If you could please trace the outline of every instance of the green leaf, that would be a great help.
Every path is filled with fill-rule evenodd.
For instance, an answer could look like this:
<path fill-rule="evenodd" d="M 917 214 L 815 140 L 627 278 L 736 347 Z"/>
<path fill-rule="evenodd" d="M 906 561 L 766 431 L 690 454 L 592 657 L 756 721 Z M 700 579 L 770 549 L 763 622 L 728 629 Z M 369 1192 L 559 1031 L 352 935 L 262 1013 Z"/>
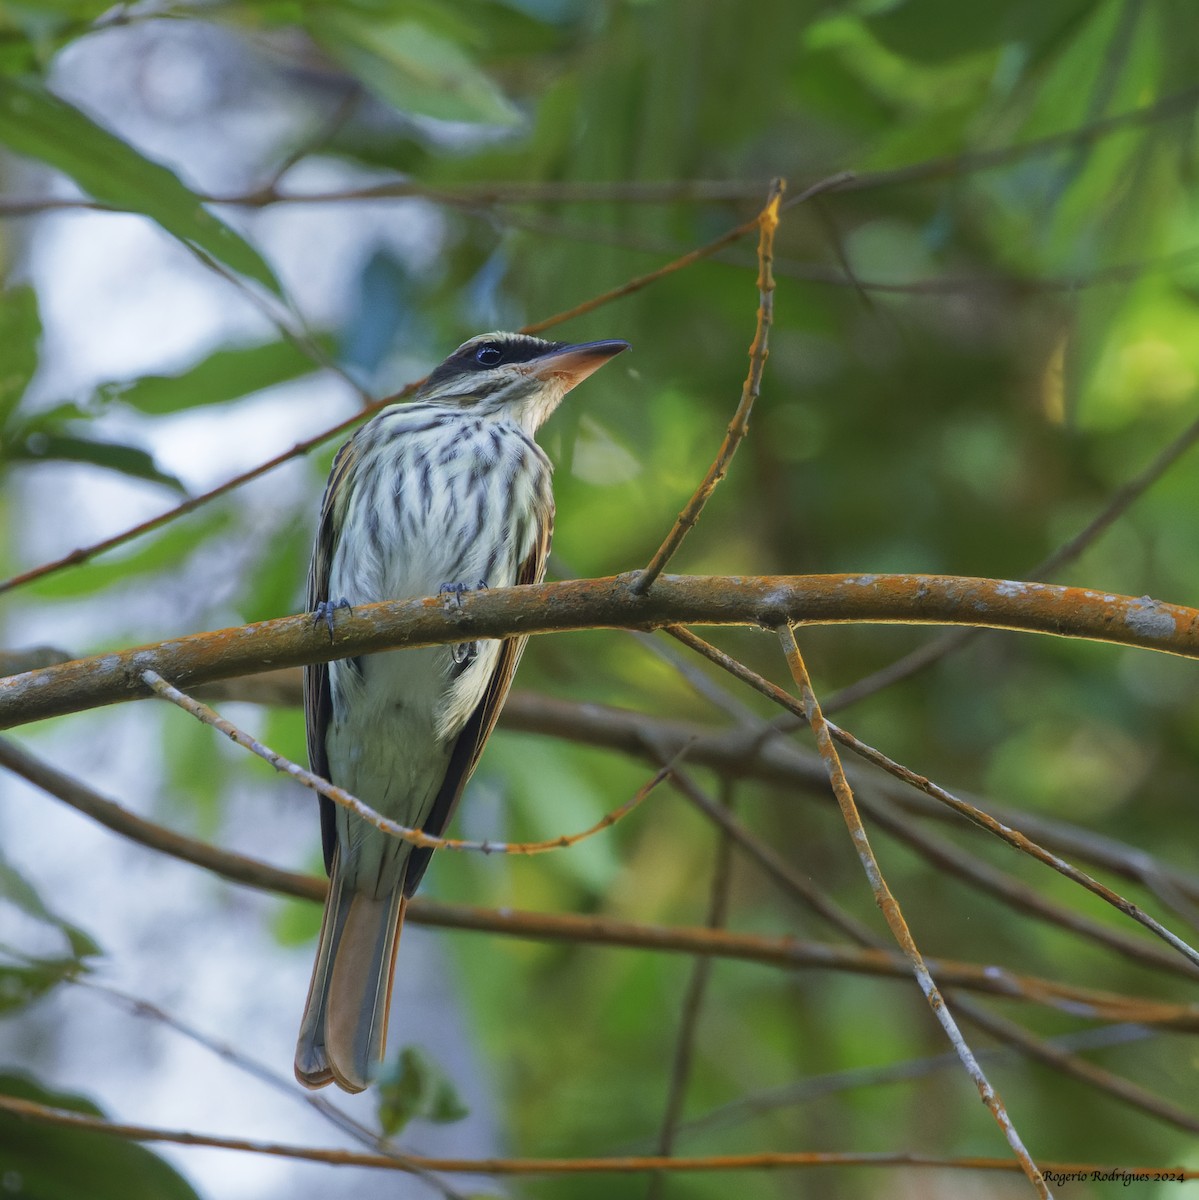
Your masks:
<path fill-rule="evenodd" d="M 70 957 L 27 958 L 20 964 L 0 963 L 0 1011 L 21 1007 L 35 1000 L 64 979 L 84 969 L 83 959 L 101 954 L 98 945 L 86 932 L 57 915 L 42 899 L 34 886 L 14 867 L 0 855 L 0 901 L 13 905 L 30 918 L 57 929 L 66 940 L 70 949 Z"/>
<path fill-rule="evenodd" d="M 307 14 L 309 32 L 381 99 L 402 111 L 445 120 L 507 125 L 519 122 L 520 113 L 460 45 L 422 23 L 411 19 L 380 22 L 372 21 L 356 13 L 322 7 Z"/>
<path fill-rule="evenodd" d="M 60 917 L 47 906 L 31 883 L 0 855 L 0 899 L 6 900 L 20 908 L 27 915 L 48 924 L 58 927 L 68 939 L 76 959 L 98 955 L 101 950 L 91 937 L 76 926 Z"/>
<path fill-rule="evenodd" d="M 80 961 L 74 958 L 34 959 L 29 964 L 18 965 L 0 962 L 0 1014 L 14 1012 L 31 1004 L 46 994 L 65 979 L 80 972 Z"/>
<path fill-rule="evenodd" d="M 149 217 L 182 242 L 279 293 L 281 289 L 271 269 L 251 245 L 206 209 L 200 199 L 167 168 L 150 159 L 33 80 L 0 77 L 0 140 L 16 153 L 41 160 L 68 175 L 86 192 L 102 203 Z"/>
<path fill-rule="evenodd" d="M 49 1200 L 199 1200 L 197 1194 L 175 1169 L 140 1145 L 98 1132 L 48 1124 L 0 1111 L 0 1161 L 3 1165 L 3 1186 L 5 1194 Z M 0 1094 L 92 1116 L 104 1116 L 96 1105 L 77 1095 L 51 1092 L 27 1077 L 7 1074 L 0 1076 Z"/>
<path fill-rule="evenodd" d="M 47 906 L 31 883 L 6 860 L 0 855 L 0 898 L 13 904 L 28 916 L 47 923 L 58 924 L 58 920 Z"/>
<path fill-rule="evenodd" d="M 0 858 L 0 900 L 6 900 L 19 908 L 27 916 L 58 928 L 66 938 L 76 959 L 85 959 L 100 954 L 100 949 L 92 937 L 54 912 L 38 894 L 36 888 L 11 864 Z"/>
<path fill-rule="evenodd" d="M 303 376 L 317 370 L 319 366 L 310 356 L 286 341 L 275 341 L 259 345 L 221 349 L 188 369 L 172 376 L 148 375 L 127 383 L 109 382 L 97 388 L 97 398 L 103 402 L 117 400 L 144 413 L 157 415 L 230 401 Z"/>
<path fill-rule="evenodd" d="M 1038 59 L 1044 50 L 1094 7 L 1092 0 L 1060 0 L 1054 4 L 1047 4 L 1042 0 L 1008 0 L 1004 3 L 975 6 L 965 20 L 959 0 L 907 0 L 867 19 L 868 29 L 890 50 L 919 62 L 934 63 L 1015 43 L 1024 47 L 1030 60 Z"/>
<path fill-rule="evenodd" d="M 38 364 L 38 347 L 41 331 L 36 295 L 32 287 L 22 286 L 0 293 L 0 399 L 0 429 L 4 426 L 25 392 Z"/>
<path fill-rule="evenodd" d="M 142 449 L 121 444 L 93 440 L 66 433 L 37 431 L 4 447 L 4 457 L 12 461 L 38 461 L 55 460 L 88 463 L 130 476 L 164 484 L 185 495 L 186 489 L 178 478 L 160 470 L 151 455 Z"/>
<path fill-rule="evenodd" d="M 415 1117 L 437 1123 L 450 1123 L 463 1119 L 469 1113 L 446 1076 L 430 1058 L 414 1047 L 405 1046 L 397 1059 L 385 1067 L 378 1080 L 378 1116 L 382 1130 L 389 1136 L 397 1134 Z"/>
<path fill-rule="evenodd" d="M 0 7 L 0 70 L 11 73 L 33 70 L 48 63 L 55 53 L 68 42 L 90 31 L 91 23 L 112 7 L 108 0 L 6 0 Z"/>

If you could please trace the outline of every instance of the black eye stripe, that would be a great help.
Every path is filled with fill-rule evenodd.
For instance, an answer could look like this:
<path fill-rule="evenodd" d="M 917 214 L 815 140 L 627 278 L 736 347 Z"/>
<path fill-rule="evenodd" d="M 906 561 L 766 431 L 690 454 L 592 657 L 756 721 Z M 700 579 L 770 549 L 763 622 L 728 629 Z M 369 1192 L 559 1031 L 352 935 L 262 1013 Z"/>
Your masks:
<path fill-rule="evenodd" d="M 563 343 L 549 342 L 532 336 L 513 334 L 497 334 L 461 347 L 430 374 L 421 390 L 427 394 L 446 385 L 448 381 L 461 377 L 476 377 L 499 366 L 525 363 L 563 347 Z"/>

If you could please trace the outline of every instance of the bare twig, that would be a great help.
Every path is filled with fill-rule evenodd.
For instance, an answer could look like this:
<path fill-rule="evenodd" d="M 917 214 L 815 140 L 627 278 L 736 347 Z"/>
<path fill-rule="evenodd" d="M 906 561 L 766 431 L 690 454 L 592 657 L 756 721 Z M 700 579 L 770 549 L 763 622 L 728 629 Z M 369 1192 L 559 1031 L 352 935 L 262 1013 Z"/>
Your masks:
<path fill-rule="evenodd" d="M 910 970 L 899 953 L 697 928 L 648 926 L 607 917 L 536 913 L 446 904 L 418 897 L 409 906 L 407 920 L 414 924 L 511 936 L 530 940 L 613 946 L 742 960 L 783 969 L 841 970 L 881 978 L 910 978 Z M 133 815 L 7 741 L 0 739 L 0 763 L 88 814 L 122 836 L 200 866 L 232 881 L 321 903 L 327 892 L 326 880 L 287 872 L 174 834 Z M 946 981 L 970 990 L 1043 1004 L 1095 1020 L 1132 1021 L 1187 1032 L 1199 1032 L 1199 1006 L 1178 1005 L 1088 988 L 1075 987 L 986 965 L 938 959 L 936 971 Z"/>
<path fill-rule="evenodd" d="M 961 1016 L 1030 1058 L 1102 1092 L 1116 1100 L 1175 1127 L 1191 1133 L 1199 1133 L 1199 1116 L 1192 1107 L 1179 1106 L 1134 1083 L 1034 1034 L 1015 1022 L 999 1016 L 974 998 L 963 994 L 958 988 L 948 991 Z"/>
<path fill-rule="evenodd" d="M 633 293 L 665 277 L 713 255 L 760 227 L 761 216 L 758 216 L 733 228 L 705 245 L 677 258 L 660 268 L 635 278 L 620 286 L 581 304 L 561 315 L 560 319 L 565 320 L 584 315 L 605 304 Z M 525 327 L 524 332 L 539 333 L 549 325 L 544 321 Z M 830 180 L 826 186 L 836 186 Z"/>
<path fill-rule="evenodd" d="M 688 760 L 716 771 L 825 794 L 827 785 L 818 757 L 809 756 L 794 743 L 774 736 L 780 725 L 771 721 L 768 735 L 742 728 L 722 729 L 593 703 L 581 704 L 516 689 L 510 696 L 499 724 L 501 728 L 562 738 L 658 761 L 689 742 Z M 957 793 L 1007 825 L 1019 825 L 1026 834 L 1050 850 L 1081 858 L 1144 886 L 1192 924 L 1199 926 L 1199 878 L 1165 863 L 1156 856 L 1090 830 Z M 205 698 L 297 706 L 301 703 L 301 672 L 292 668 L 206 685 L 202 692 Z M 922 794 L 907 788 L 883 785 L 880 790 L 889 803 L 920 817 L 954 822 L 957 816 Z M 46 662 L 65 662 L 75 657 L 64 651 L 52 650 Z M 800 727 L 787 715 L 788 728 Z"/>
<path fill-rule="evenodd" d="M 246 193 L 197 193 L 202 203 L 253 208 L 281 205 L 345 203 L 416 197 L 448 205 L 477 208 L 497 204 L 674 204 L 750 200 L 762 193 L 762 180 L 568 181 L 500 181 L 431 186 L 411 179 L 397 179 L 364 187 L 305 193 L 283 193 L 269 186 Z M 865 191 L 978 173 L 1103 139 L 1112 134 L 1187 115 L 1199 105 L 1199 87 L 1191 86 L 1144 106 L 1037 139 L 988 150 L 968 151 L 888 170 L 835 175 L 836 185 L 825 185 L 829 191 Z M 122 211 L 119 207 L 85 199 L 35 198 L 0 200 L 0 218 L 37 216 L 44 212 L 69 210 Z M 791 208 L 802 201 L 802 193 L 784 205 Z"/>
<path fill-rule="evenodd" d="M 859 945 L 878 948 L 884 945 L 883 940 L 833 901 L 803 873 L 795 869 L 778 853 L 754 835 L 739 822 L 728 807 L 714 802 L 687 773 L 676 770 L 671 778 L 676 790 L 720 829 L 724 835 L 740 848 L 789 898 L 816 913 L 833 927 Z M 660 745 L 656 752 L 660 760 L 668 752 Z"/>
<path fill-rule="evenodd" d="M 348 203 L 374 203 L 381 200 L 417 198 L 452 207 L 485 210 L 499 204 L 662 204 L 703 203 L 750 200 L 760 197 L 766 180 L 591 181 L 535 181 L 529 180 L 464 183 L 453 186 L 425 184 L 413 179 L 396 179 L 368 186 L 304 192 L 283 192 L 271 183 L 246 193 L 198 193 L 200 202 L 229 207 L 253 208 Z M 111 212 L 125 211 L 116 206 L 81 198 L 40 197 L 0 200 L 0 217 L 34 217 L 43 213 L 75 210 Z"/>
<path fill-rule="evenodd" d="M 758 1154 L 679 1158 L 644 1156 L 557 1159 L 545 1158 L 502 1159 L 436 1158 L 412 1155 L 404 1163 L 389 1157 L 335 1149 L 324 1149 L 216 1136 L 130 1124 L 120 1124 L 74 1111 L 59 1109 L 11 1096 L 0 1096 L 0 1110 L 32 1121 L 95 1132 L 138 1142 L 165 1142 L 266 1154 L 315 1162 L 407 1171 L 411 1162 L 426 1170 L 460 1174 L 507 1175 L 620 1174 L 660 1170 L 683 1171 L 732 1171 L 844 1165 L 937 1167 L 946 1169 L 1010 1171 L 1016 1166 L 1010 1160 L 982 1157 L 949 1159 L 898 1152 L 853 1154 L 769 1152 Z M 1060 1172 L 1104 1170 L 1120 1176 L 1178 1179 L 1199 1178 L 1199 1170 L 1162 1167 L 1101 1167 L 1093 1163 L 1053 1163 L 1046 1166 Z"/>
<path fill-rule="evenodd" d="M 306 158 L 319 152 L 330 144 L 355 114 L 362 102 L 365 92 L 361 84 L 351 78 L 346 81 L 345 91 L 338 100 L 331 115 L 314 136 L 300 142 L 277 164 L 264 188 L 259 189 L 260 194 L 278 194 L 278 189 L 284 178 L 291 170 Z"/>
<path fill-rule="evenodd" d="M 303 786 L 327 798 L 388 835 L 421 848 L 521 855 L 535 855 L 570 847 L 612 826 L 638 806 L 671 772 L 673 764 L 665 765 L 627 801 L 584 831 L 538 842 L 512 843 L 487 840 L 468 840 L 435 836 L 420 829 L 405 826 L 382 815 L 352 794 L 289 760 L 242 730 L 207 706 L 191 698 L 153 671 L 147 669 L 141 677 L 158 696 L 170 701 L 256 755 Z"/>
<path fill-rule="evenodd" d="M 1199 418 L 1165 446 L 1145 468 L 1113 492 L 1104 506 L 1086 526 L 1027 572 L 1025 577 L 1035 580 L 1043 580 L 1076 559 L 1109 528 L 1199 440 Z M 958 629 L 946 632 L 901 658 L 831 694 L 823 706 L 826 715 L 840 711 L 894 684 L 909 678 L 962 648 L 980 635 L 979 631 Z"/>
<path fill-rule="evenodd" d="M 78 565 L 192 512 L 247 483 L 304 454 L 341 433 L 347 432 L 369 414 L 412 393 L 419 384 L 413 383 L 396 396 L 375 402 L 352 416 L 313 436 L 296 443 L 292 447 L 200 494 L 189 498 L 158 515 L 84 547 L 80 547 L 57 559 L 48 561 L 4 580 L 0 580 L 0 594 L 4 593 L 67 568 Z"/>
<path fill-rule="evenodd" d="M 878 904 L 888 925 L 906 957 L 935 1017 L 941 1025 L 1037 1194 L 1048 1199 L 1051 1195 L 1043 1177 L 1024 1145 L 1003 1104 L 962 1035 L 941 994 L 874 856 L 830 732 L 812 687 L 805 664 L 789 624 L 778 629 L 779 638 L 801 696 L 807 719 L 827 768 L 831 786 Z"/>
<path fill-rule="evenodd" d="M 1020 831 L 1008 826 L 928 779 L 910 770 L 843 730 L 838 729 L 835 735 L 837 739 L 865 759 L 949 807 L 988 832 L 1053 869 L 1131 918 L 1170 946 L 1195 966 L 1199 966 L 1199 952 L 1135 904 L 1030 839 Z"/>
<path fill-rule="evenodd" d="M 282 1076 L 228 1043 L 212 1037 L 155 1004 L 84 976 L 73 976 L 70 981 L 74 984 L 94 992 L 140 1018 L 151 1020 L 170 1029 L 279 1093 L 306 1105 L 336 1128 L 380 1154 L 404 1163 L 412 1173 L 450 1200 L 468 1200 L 467 1196 L 404 1154 L 384 1136 L 362 1124 L 324 1096 L 305 1091 L 297 1087 L 294 1080 Z"/>
<path fill-rule="evenodd" d="M 217 498 L 263 475 L 348 430 L 370 415 L 413 394 L 422 383 L 422 379 L 411 382 L 394 395 L 368 403 L 354 416 L 296 444 L 290 449 L 154 517 L 87 546 L 0 581 L 0 594 L 67 568 L 78 565 L 199 508 Z M 635 278 L 582 304 L 522 327 L 522 333 L 537 333 L 594 310 L 614 300 L 638 291 L 675 272 L 713 255 L 758 227 L 758 217 L 732 229 L 712 242 L 683 255 L 652 272 Z M 837 175 L 821 181 L 796 198 L 797 202 L 835 187 L 849 176 Z"/>
<path fill-rule="evenodd" d="M 1195 980 L 1199 966 L 1186 943 L 1164 930 L 1171 951 L 1139 935 L 1130 935 L 1044 897 L 1033 888 L 951 843 L 932 834 L 912 827 L 910 820 L 882 800 L 858 788 L 859 806 L 869 814 L 871 820 L 911 848 L 933 866 L 957 877 L 976 889 L 997 897 L 1011 908 L 1075 933 L 1145 966 Z M 1084 887 L 1086 877 L 1075 879 L 1073 865 L 1066 864 L 1069 870 L 1062 873 Z M 851 749 L 858 749 L 853 743 L 837 737 Z M 1147 918 L 1148 927 L 1158 924 L 1152 918 Z M 1045 864 L 1058 869 L 1059 860 Z M 1035 851 L 1031 856 L 1045 862 Z M 1120 902 L 1113 907 L 1126 911 Z"/>
<path fill-rule="evenodd" d="M 327 892 L 326 882 L 307 875 L 286 871 L 262 862 L 183 835 L 140 816 L 34 755 L 12 740 L 0 737 L 0 765 L 114 832 L 139 844 L 197 866 L 236 883 L 262 890 L 322 902 Z"/>
<path fill-rule="evenodd" d="M 631 591 L 638 596 L 646 594 L 698 520 L 707 502 L 726 474 L 738 447 L 748 431 L 750 414 L 760 391 L 762 375 L 768 353 L 769 332 L 773 319 L 775 281 L 772 272 L 774 238 L 779 219 L 779 208 L 786 182 L 778 178 L 772 185 L 767 203 L 757 219 L 759 231 L 758 263 L 759 267 L 757 282 L 759 297 L 755 335 L 749 351 L 750 364 L 738 406 L 730 423 L 716 458 L 660 547 L 632 585 Z"/>
<path fill-rule="evenodd" d="M 856 174 L 838 186 L 837 191 L 865 191 L 955 177 L 994 169 L 1100 140 L 1114 133 L 1188 115 L 1199 105 L 1199 86 L 1189 86 L 1150 104 L 1038 139 L 988 150 L 973 151 L 920 162 L 893 169 Z"/>
<path fill-rule="evenodd" d="M 1192 968 L 1149 944 L 1136 942 L 1058 906 L 1051 906 L 1038 895 L 985 864 L 976 864 L 982 871 L 963 872 L 962 867 L 971 863 L 967 856 L 933 841 L 882 805 L 871 801 L 859 791 L 859 801 L 877 823 L 938 865 L 948 867 L 971 882 L 998 892 L 1009 902 L 1102 941 L 1137 960 L 1190 975 Z M 945 990 L 960 1015 L 1014 1049 L 1150 1115 L 1189 1132 L 1199 1132 L 1199 1117 L 1151 1092 L 991 1013 L 984 1005 L 957 989 Z M 674 783 L 700 810 L 742 845 L 785 891 L 804 899 L 823 900 L 821 892 L 756 841 L 719 806 L 713 803 L 683 772 L 675 772 Z M 830 911 L 817 902 L 815 907 L 860 946 L 878 946 L 880 940 L 834 905 Z M 1014 897 L 1007 896 L 1014 885 L 1018 889 Z M 662 750 L 660 744 L 656 755 L 661 762 Z"/>
<path fill-rule="evenodd" d="M 700 1013 L 708 989 L 713 963 L 709 957 L 697 957 L 693 963 L 683 998 L 667 1096 L 657 1144 L 657 1155 L 664 1157 L 672 1155 L 690 1076 Z M 731 839 L 722 829 L 717 837 L 708 909 L 705 926 L 710 929 L 722 928 L 727 920 L 732 872 Z M 664 1189 L 668 1176 L 660 1173 L 651 1176 L 646 1200 L 657 1200 Z M 731 784 L 727 784 L 721 799 L 721 808 L 731 813 L 733 792 Z"/>
<path fill-rule="evenodd" d="M 849 1068 L 809 1077 L 758 1092 L 744 1095 L 681 1123 L 679 1132 L 685 1136 L 734 1125 L 782 1109 L 852 1090 L 920 1079 L 932 1074 L 958 1068 L 959 1062 L 956 1055 L 949 1051 L 875 1066 Z M 1115 1025 L 1083 1030 L 1046 1039 L 1056 1050 L 1069 1051 L 1102 1049 L 1142 1041 L 1154 1036 L 1153 1031 L 1134 1025 Z M 1023 1058 L 1023 1051 L 1011 1046 L 992 1046 L 977 1051 L 979 1060 L 1010 1064 Z"/>
<path fill-rule="evenodd" d="M 830 736 L 889 774 L 945 805 L 1015 848 L 1045 864 L 1132 918 L 1192 962 L 1199 966 L 1199 952 L 1133 903 L 1009 826 L 929 780 L 898 763 L 831 722 L 825 721 Z M 788 693 L 688 631 L 672 627 L 669 632 L 789 711 L 808 721 L 807 709 Z M 774 736 L 775 729 L 766 729 L 767 736 Z"/>

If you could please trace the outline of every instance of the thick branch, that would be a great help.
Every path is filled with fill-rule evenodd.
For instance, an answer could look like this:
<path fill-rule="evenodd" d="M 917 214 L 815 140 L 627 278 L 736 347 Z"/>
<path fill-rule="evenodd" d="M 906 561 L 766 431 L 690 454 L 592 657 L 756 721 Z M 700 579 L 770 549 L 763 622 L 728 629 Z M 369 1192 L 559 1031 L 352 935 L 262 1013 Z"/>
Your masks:
<path fill-rule="evenodd" d="M 926 575 L 844 575 L 733 577 L 663 576 L 646 597 L 633 594 L 633 575 L 474 592 L 451 608 L 438 598 L 416 598 L 363 606 L 338 619 L 334 639 L 307 614 L 180 638 L 127 651 L 68 662 L 0 680 L 0 728 L 151 695 L 141 673 L 152 669 L 184 688 L 266 669 L 325 661 L 387 649 L 453 643 L 484 638 L 604 627 L 652 630 L 673 623 L 762 626 L 863 622 L 967 625 L 1036 632 L 1139 646 L 1199 658 L 1199 611 L 1153 600 L 1044 584 Z"/>

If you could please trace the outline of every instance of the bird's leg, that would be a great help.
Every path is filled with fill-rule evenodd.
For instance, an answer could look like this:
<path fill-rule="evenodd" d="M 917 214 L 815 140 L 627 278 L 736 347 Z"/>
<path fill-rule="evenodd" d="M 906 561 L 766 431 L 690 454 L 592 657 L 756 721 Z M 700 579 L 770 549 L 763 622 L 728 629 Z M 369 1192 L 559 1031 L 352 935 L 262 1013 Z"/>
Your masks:
<path fill-rule="evenodd" d="M 479 649 L 477 641 L 452 644 L 450 648 L 456 674 L 460 673 L 476 659 Z M 445 597 L 452 597 L 455 607 L 460 609 L 462 605 L 462 595 L 472 590 L 488 590 L 488 585 L 485 580 L 479 580 L 474 586 L 461 582 L 440 584 L 439 595 Z"/>
<path fill-rule="evenodd" d="M 347 598 L 343 596 L 338 601 L 326 600 L 319 601 L 313 613 L 313 623 L 317 624 L 324 620 L 329 633 L 330 641 L 333 641 L 334 629 L 334 620 L 336 611 L 343 608 L 349 611 L 353 610 Z"/>

